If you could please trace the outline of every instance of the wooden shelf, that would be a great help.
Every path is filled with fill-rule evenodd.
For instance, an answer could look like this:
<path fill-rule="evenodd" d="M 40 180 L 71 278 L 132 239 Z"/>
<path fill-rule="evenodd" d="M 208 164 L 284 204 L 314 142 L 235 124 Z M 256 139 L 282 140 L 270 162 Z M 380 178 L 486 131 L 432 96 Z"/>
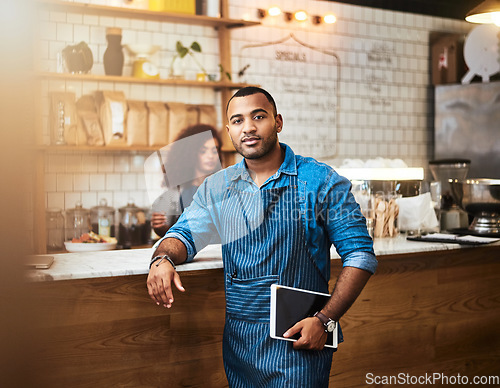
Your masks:
<path fill-rule="evenodd" d="M 92 146 L 84 145 L 80 146 L 52 145 L 40 145 L 35 147 L 37 150 L 51 152 L 58 152 L 79 151 L 77 152 L 86 151 L 109 152 L 129 152 L 133 151 L 144 152 L 153 152 L 161 149 L 161 147 L 139 146 L 130 146 L 126 145 L 114 146 L 110 145 L 106 146 Z"/>
<path fill-rule="evenodd" d="M 55 11 L 82 13 L 94 15 L 146 20 L 159 21 L 174 23 L 193 24 L 203 26 L 211 26 L 215 28 L 224 27 L 229 29 L 253 26 L 261 24 L 259 22 L 225 18 L 221 18 L 198 15 L 194 15 L 179 13 L 153 11 L 131 8 L 106 6 L 73 2 L 50 0 L 36 0 L 40 5 L 48 9 Z"/>
<path fill-rule="evenodd" d="M 210 88 L 215 90 L 224 88 L 229 89 L 238 89 L 249 85 L 245 83 L 235 83 L 228 81 L 202 81 L 178 79 L 151 79 L 139 78 L 128 76 L 111 76 L 105 75 L 83 74 L 57 73 L 45 72 L 41 72 L 36 74 L 39 78 L 58 80 L 71 81 L 75 80 L 99 82 L 113 82 L 126 83 L 147 84 L 173 86 L 182 86 L 193 87 Z"/>
<path fill-rule="evenodd" d="M 39 10 L 71 13 L 119 18 L 213 27 L 217 32 L 219 47 L 219 63 L 231 74 L 231 59 L 230 30 L 236 28 L 258 26 L 260 22 L 240 20 L 228 18 L 229 12 L 229 0 L 220 0 L 221 18 L 168 12 L 159 12 L 121 7 L 106 6 L 58 0 L 34 0 Z M 32 147 L 36 158 L 36 165 L 34 189 L 34 224 L 38 226 L 34 231 L 34 244 L 36 253 L 46 253 L 45 196 L 45 164 L 48 154 L 63 152 L 97 152 L 101 153 L 120 152 L 155 152 L 163 147 L 137 146 L 70 146 L 41 145 Z M 232 89 L 238 89 L 251 85 L 244 83 L 202 81 L 175 79 L 144 79 L 127 76 L 112 76 L 88 74 L 77 74 L 42 72 L 35 71 L 28 76 L 35 77 L 40 88 L 41 80 L 124 83 L 167 86 L 178 86 L 194 88 L 208 88 L 219 92 L 222 107 L 231 98 Z M 223 163 L 230 164 L 234 163 L 235 151 L 228 136 L 224 134 L 222 148 Z M 42 117 L 40 104 L 37 104 L 38 116 Z M 222 121 L 223 127 L 227 119 L 222 111 Z"/>
<path fill-rule="evenodd" d="M 86 145 L 78 146 L 69 146 L 61 145 L 63 146 L 53 145 L 41 145 L 33 147 L 35 150 L 47 152 L 69 152 L 73 151 L 80 152 L 84 151 L 101 152 L 155 152 L 163 148 L 159 146 L 143 146 L 125 145 L 115 146 L 111 145 L 103 146 L 90 146 Z M 234 148 L 230 147 L 223 147 L 220 152 L 235 152 Z"/>

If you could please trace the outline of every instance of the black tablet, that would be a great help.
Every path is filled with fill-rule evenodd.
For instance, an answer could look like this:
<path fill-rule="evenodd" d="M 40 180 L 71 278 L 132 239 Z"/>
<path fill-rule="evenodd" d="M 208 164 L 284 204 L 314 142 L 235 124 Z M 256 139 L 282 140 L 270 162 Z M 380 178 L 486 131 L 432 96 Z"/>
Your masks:
<path fill-rule="evenodd" d="M 287 338 L 282 336 L 286 331 L 302 319 L 312 316 L 323 308 L 330 297 L 328 294 L 273 284 L 271 288 L 270 330 L 270 335 L 272 338 L 290 341 L 295 341 L 300 337 L 300 333 L 293 337 Z M 338 346 L 338 323 L 333 333 L 328 333 L 327 340 L 325 346 L 335 348 Z"/>

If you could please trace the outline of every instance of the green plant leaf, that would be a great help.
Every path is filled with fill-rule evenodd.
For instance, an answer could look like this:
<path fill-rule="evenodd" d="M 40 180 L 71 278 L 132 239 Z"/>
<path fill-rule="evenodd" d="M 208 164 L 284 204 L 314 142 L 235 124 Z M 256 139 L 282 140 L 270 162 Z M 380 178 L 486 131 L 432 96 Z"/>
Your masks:
<path fill-rule="evenodd" d="M 184 47 L 182 43 L 179 41 L 177 41 L 176 44 L 176 50 L 180 55 L 180 53 Z"/>
<path fill-rule="evenodd" d="M 179 52 L 179 54 L 180 58 L 184 58 L 187 54 L 188 53 L 188 49 L 186 47 L 182 47 Z"/>
<path fill-rule="evenodd" d="M 232 78 L 230 73 L 226 71 L 222 65 L 223 64 L 219 64 L 219 69 L 221 76 L 221 81 L 224 75 L 225 75 L 229 81 L 232 81 Z"/>
<path fill-rule="evenodd" d="M 200 52 L 202 51 L 201 47 L 198 42 L 194 41 L 191 45 L 191 49 L 196 52 Z"/>

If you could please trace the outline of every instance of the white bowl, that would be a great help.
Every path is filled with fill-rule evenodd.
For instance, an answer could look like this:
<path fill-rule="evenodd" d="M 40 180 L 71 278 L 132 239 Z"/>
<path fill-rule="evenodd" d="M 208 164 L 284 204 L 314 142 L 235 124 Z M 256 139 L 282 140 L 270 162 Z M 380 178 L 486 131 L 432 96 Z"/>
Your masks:
<path fill-rule="evenodd" d="M 108 243 L 74 243 L 67 241 L 69 242 L 64 242 L 66 250 L 69 252 L 86 252 L 101 251 L 112 250 L 116 248 L 118 242 Z"/>
<path fill-rule="evenodd" d="M 140 44 L 128 44 L 124 45 L 133 55 L 138 56 L 144 56 L 148 57 L 154 54 L 161 49 L 161 47 L 157 45 L 143 44 L 138 43 Z"/>

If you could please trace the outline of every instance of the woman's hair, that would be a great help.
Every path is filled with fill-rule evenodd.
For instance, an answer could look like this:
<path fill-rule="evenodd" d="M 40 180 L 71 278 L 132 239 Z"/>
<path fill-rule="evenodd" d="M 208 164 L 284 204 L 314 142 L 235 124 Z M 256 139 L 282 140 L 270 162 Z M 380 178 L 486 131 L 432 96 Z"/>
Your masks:
<path fill-rule="evenodd" d="M 213 138 L 217 141 L 219 148 L 222 142 L 219 134 L 217 130 L 213 126 L 206 124 L 196 124 L 185 128 L 178 134 L 174 140 L 174 142 L 206 131 L 211 131 Z M 200 148 L 201 146 L 203 144 L 200 144 Z"/>
<path fill-rule="evenodd" d="M 194 136 L 202 133 L 210 131 L 219 151 L 222 145 L 222 141 L 218 132 L 213 126 L 205 124 L 195 124 L 184 129 L 178 134 L 173 142 L 170 146 L 166 156 L 165 165 L 171 167 L 167 169 L 172 171 L 172 166 L 175 166 L 176 171 L 175 175 L 183 174 L 187 176 L 193 176 L 195 170 L 198 162 L 198 152 L 207 140 L 207 136 Z M 179 141 L 179 140 L 190 138 L 189 141 Z"/>

